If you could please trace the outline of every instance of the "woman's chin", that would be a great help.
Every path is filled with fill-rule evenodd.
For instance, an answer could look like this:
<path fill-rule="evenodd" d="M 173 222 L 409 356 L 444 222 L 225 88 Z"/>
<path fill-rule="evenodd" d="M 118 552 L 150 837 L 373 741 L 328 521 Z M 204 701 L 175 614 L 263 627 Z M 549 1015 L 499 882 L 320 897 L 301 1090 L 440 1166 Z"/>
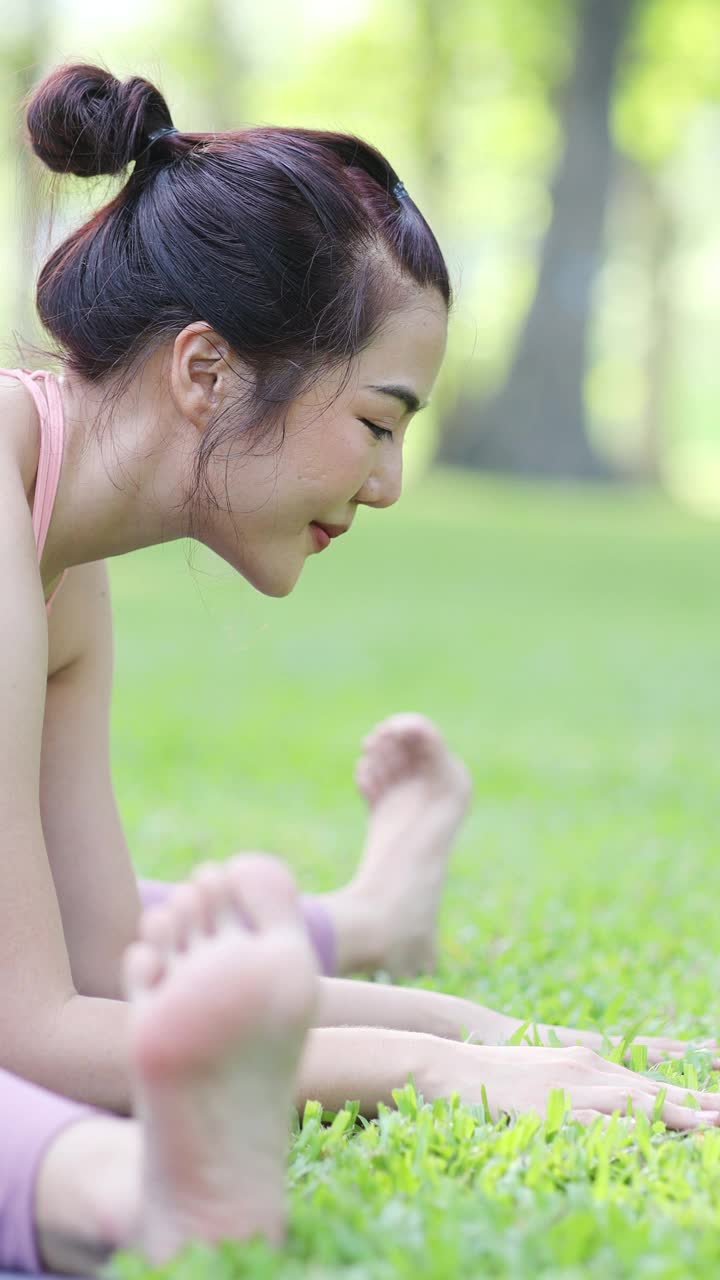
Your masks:
<path fill-rule="evenodd" d="M 268 566 L 243 566 L 238 569 L 254 589 L 267 596 L 275 598 L 281 598 L 291 594 L 300 577 L 304 561 L 298 565 Z"/>
<path fill-rule="evenodd" d="M 297 577 L 290 582 L 276 583 L 251 583 L 260 592 L 268 597 L 281 598 L 288 596 L 293 590 L 298 580 Z"/>
<path fill-rule="evenodd" d="M 305 555 L 278 556 L 274 562 L 269 558 L 238 555 L 238 548 L 237 544 L 229 548 L 220 544 L 218 539 L 212 542 L 208 540 L 206 544 L 249 583 L 256 590 L 265 596 L 280 598 L 290 594 L 299 580 L 305 561 Z"/>

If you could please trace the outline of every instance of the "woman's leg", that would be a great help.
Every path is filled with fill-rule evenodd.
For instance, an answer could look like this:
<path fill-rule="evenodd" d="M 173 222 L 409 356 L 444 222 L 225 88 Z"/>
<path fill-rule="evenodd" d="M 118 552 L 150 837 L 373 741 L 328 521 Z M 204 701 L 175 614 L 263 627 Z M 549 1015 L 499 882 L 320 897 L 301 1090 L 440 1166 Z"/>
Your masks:
<path fill-rule="evenodd" d="M 142 1134 L 138 1123 L 97 1112 L 64 1128 L 48 1146 L 38 1170 L 34 1198 L 37 1250 L 43 1267 L 50 1271 L 86 1276 L 94 1274 L 119 1246 L 129 1246 L 137 1237 L 137 1222 L 142 1174 Z"/>
<path fill-rule="evenodd" d="M 36 1186 L 39 1174 L 50 1147 L 72 1128 L 88 1127 L 97 1113 L 86 1107 L 59 1097 L 4 1071 L 0 1071 L 0 1268 L 37 1271 L 42 1263 L 36 1226 Z"/>
<path fill-rule="evenodd" d="M 245 857 L 205 871 L 142 921 L 142 941 L 130 948 L 125 963 L 130 1008 L 130 1051 L 136 1121 L 95 1114 L 10 1078 L 14 1104 L 29 1099 L 25 1112 L 46 1116 L 40 1139 L 25 1146 L 26 1124 L 19 1123 L 15 1156 L 24 1162 L 25 1172 L 14 1185 L 8 1165 L 7 1221 L 0 1220 L 8 1244 L 0 1263 L 30 1269 L 41 1259 L 47 1267 L 91 1274 L 115 1248 L 137 1246 L 156 1262 L 168 1260 L 189 1240 L 241 1239 L 258 1234 L 279 1242 L 284 1232 L 284 1180 L 290 1116 L 300 1056 L 317 994 L 317 968 L 290 875 L 271 858 Z"/>
<path fill-rule="evenodd" d="M 359 867 L 350 883 L 336 891 L 302 899 L 305 920 L 326 976 L 383 970 L 395 977 L 411 975 L 434 967 L 436 923 L 449 853 L 469 803 L 470 777 L 462 762 L 452 756 L 437 728 L 422 716 L 406 714 L 391 717 L 376 727 L 367 739 L 356 772 L 357 783 L 369 806 L 369 831 Z M 140 880 L 140 892 L 144 907 L 156 904 L 166 899 L 172 887 L 155 881 Z"/>
<path fill-rule="evenodd" d="M 143 912 L 168 903 L 175 888 L 175 883 L 142 878 L 138 882 L 138 888 Z"/>
<path fill-rule="evenodd" d="M 462 762 L 451 753 L 435 724 L 417 714 L 399 714 L 382 721 L 367 738 L 356 771 L 356 781 L 369 807 L 368 834 L 360 863 L 349 885 L 315 899 L 329 912 L 337 938 L 337 975 L 382 970 L 395 978 L 430 971 L 435 967 L 437 922 L 448 858 L 470 801 L 471 777 Z"/>
<path fill-rule="evenodd" d="M 316 953 L 321 973 L 331 977 L 336 971 L 336 949 L 335 932 L 330 914 L 318 898 L 306 897 L 301 900 L 301 907 L 308 934 Z M 169 903 L 176 885 L 166 882 L 144 879 L 139 879 L 138 886 L 143 910 Z"/>

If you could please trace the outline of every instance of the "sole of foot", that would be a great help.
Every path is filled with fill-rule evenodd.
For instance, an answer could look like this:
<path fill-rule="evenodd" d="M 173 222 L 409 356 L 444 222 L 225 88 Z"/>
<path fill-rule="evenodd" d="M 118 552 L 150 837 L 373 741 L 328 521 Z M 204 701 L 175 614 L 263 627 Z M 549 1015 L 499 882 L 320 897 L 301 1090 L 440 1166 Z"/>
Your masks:
<path fill-rule="evenodd" d="M 282 1239 L 285 1220 L 284 1187 L 290 1116 L 299 1058 L 317 999 L 317 967 L 300 912 L 296 885 L 282 864 L 267 856 L 242 855 L 225 863 L 200 868 L 190 883 L 178 887 L 169 903 L 144 913 L 139 940 L 126 956 L 126 987 L 130 1004 L 130 1055 L 136 1116 L 142 1125 L 144 1148 L 140 1219 L 135 1241 L 155 1263 L 171 1259 L 188 1240 L 242 1239 L 259 1233 L 274 1243 Z"/>
<path fill-rule="evenodd" d="M 356 781 L 370 808 L 369 831 L 365 854 L 351 888 L 369 907 L 373 925 L 368 935 L 374 966 L 395 978 L 429 971 L 435 964 L 437 919 L 451 848 L 467 810 L 472 788 L 470 774 L 460 759 L 451 753 L 435 723 L 417 713 L 402 713 L 382 721 L 366 738 L 356 772 Z"/>

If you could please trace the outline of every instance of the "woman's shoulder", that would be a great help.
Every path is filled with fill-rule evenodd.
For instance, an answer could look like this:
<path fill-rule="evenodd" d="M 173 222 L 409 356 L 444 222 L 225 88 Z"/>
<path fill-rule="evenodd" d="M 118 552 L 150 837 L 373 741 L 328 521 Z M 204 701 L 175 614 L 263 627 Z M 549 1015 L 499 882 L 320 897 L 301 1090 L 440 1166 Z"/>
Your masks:
<path fill-rule="evenodd" d="M 39 421 L 36 407 L 31 394 L 21 381 L 4 369 L 0 371 L 0 450 L 7 461 L 15 461 L 20 471 L 26 493 L 30 494 L 37 471 L 40 444 Z"/>

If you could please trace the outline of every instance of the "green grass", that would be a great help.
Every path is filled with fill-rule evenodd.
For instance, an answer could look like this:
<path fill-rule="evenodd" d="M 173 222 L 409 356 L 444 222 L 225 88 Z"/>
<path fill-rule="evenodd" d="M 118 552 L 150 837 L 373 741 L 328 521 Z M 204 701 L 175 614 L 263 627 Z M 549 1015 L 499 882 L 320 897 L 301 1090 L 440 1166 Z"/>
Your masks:
<path fill-rule="evenodd" d="M 625 1031 L 633 1027 L 700 1037 L 718 1032 L 720 851 L 715 831 L 720 713 L 720 541 L 716 527 L 675 511 L 651 495 L 506 488 L 469 477 L 439 474 L 384 514 L 364 513 L 352 535 L 309 564 L 295 594 L 282 602 L 261 598 L 204 552 L 169 546 L 124 559 L 112 568 L 118 638 L 113 752 L 119 799 L 140 870 L 177 878 L 201 857 L 221 857 L 241 847 L 274 849 L 287 857 L 307 890 L 328 888 L 347 878 L 358 856 L 365 819 L 350 779 L 359 739 L 374 721 L 395 710 L 418 709 L 435 718 L 474 772 L 475 804 L 452 865 L 442 918 L 441 965 L 432 983 L 524 1017 Z M 715 1273 L 720 1266 L 720 1133 L 678 1138 L 644 1124 L 603 1133 L 524 1118 L 507 1129 L 449 1103 L 418 1110 L 412 1092 L 404 1093 L 399 1111 L 359 1129 L 348 1112 L 328 1131 L 312 1111 L 293 1148 L 292 1235 L 280 1256 L 258 1245 L 190 1253 L 172 1276 L 323 1278 L 448 1277 L 679 1277 Z"/>

